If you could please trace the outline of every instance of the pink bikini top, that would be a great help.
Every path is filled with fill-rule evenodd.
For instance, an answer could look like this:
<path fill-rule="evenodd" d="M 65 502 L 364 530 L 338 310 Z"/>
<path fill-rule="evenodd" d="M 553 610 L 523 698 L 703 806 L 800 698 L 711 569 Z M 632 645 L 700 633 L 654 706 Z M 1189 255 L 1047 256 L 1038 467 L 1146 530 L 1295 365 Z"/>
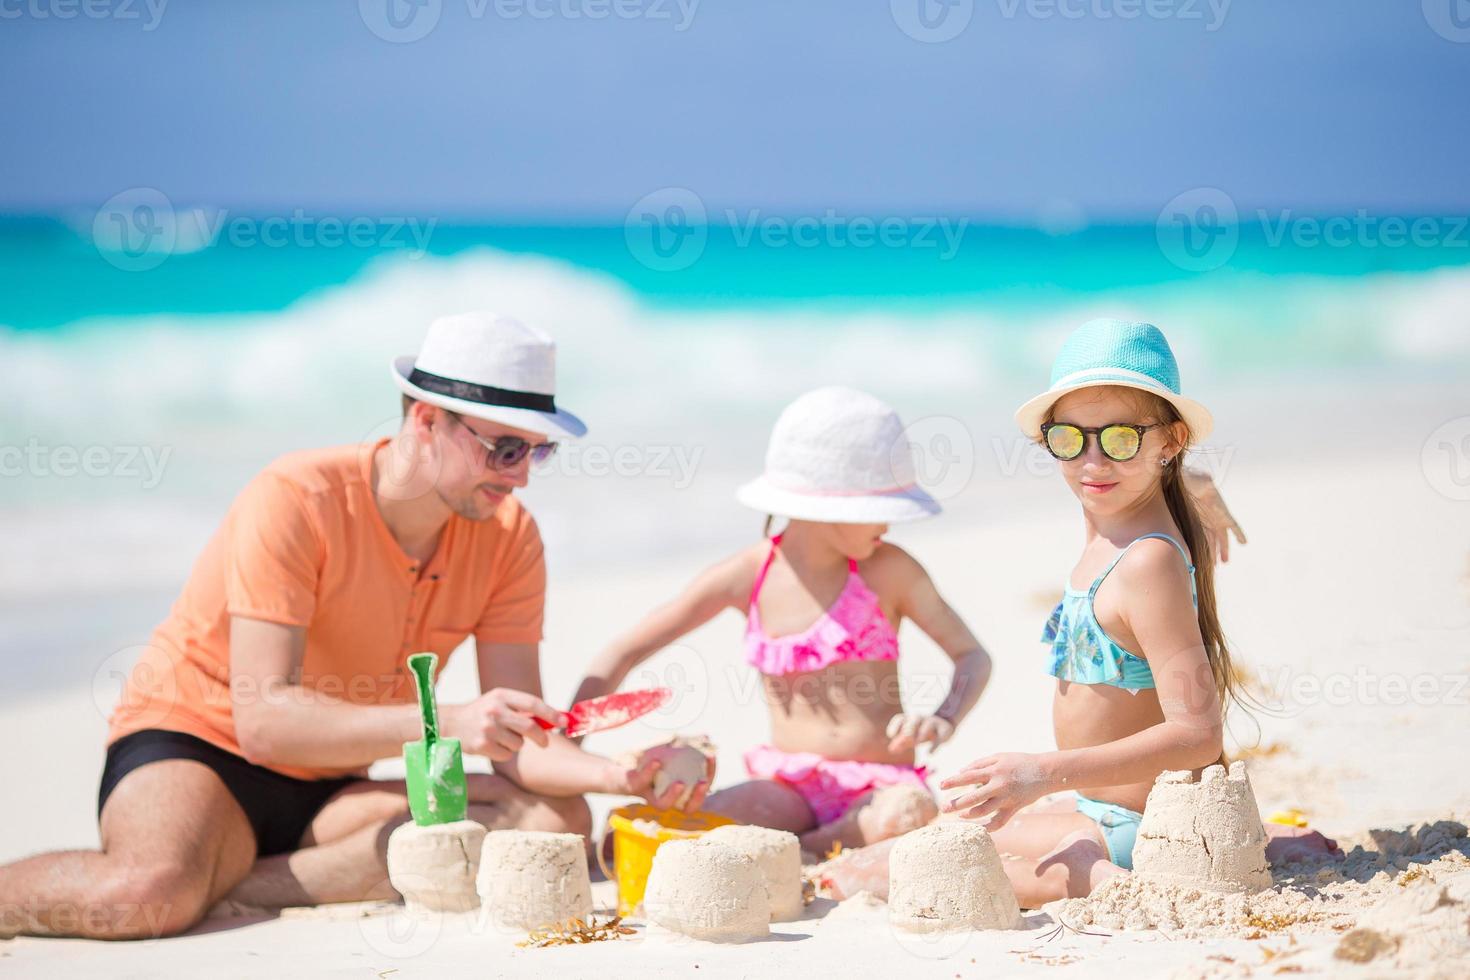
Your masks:
<path fill-rule="evenodd" d="M 849 575 L 843 590 L 833 604 L 805 631 L 774 638 L 767 636 L 762 628 L 757 598 L 782 536 L 778 535 L 772 539 L 770 551 L 754 582 L 749 603 L 745 648 L 745 661 L 765 675 L 780 675 L 819 670 L 837 662 L 896 660 L 898 655 L 897 635 L 882 610 L 877 597 L 858 574 L 856 561 L 849 558 Z"/>

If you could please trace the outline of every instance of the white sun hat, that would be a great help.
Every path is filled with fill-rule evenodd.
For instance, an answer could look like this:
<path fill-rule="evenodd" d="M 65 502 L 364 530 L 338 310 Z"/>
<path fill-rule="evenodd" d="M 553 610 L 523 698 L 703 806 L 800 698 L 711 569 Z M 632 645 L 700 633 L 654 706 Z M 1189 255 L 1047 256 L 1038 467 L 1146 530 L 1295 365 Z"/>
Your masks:
<path fill-rule="evenodd" d="M 438 318 L 431 323 L 417 359 L 409 354 L 393 359 L 392 376 L 400 389 L 413 398 L 453 412 L 557 438 L 578 438 L 588 431 L 581 419 L 555 404 L 555 343 L 546 334 L 513 318 L 493 313 L 472 312 Z"/>
<path fill-rule="evenodd" d="M 852 388 L 824 387 L 801 395 L 782 412 L 772 431 L 763 475 L 739 488 L 736 499 L 752 509 L 776 516 L 829 523 L 900 523 L 922 519 L 940 513 L 940 505 L 916 483 L 912 445 L 896 412 L 877 398 Z"/>

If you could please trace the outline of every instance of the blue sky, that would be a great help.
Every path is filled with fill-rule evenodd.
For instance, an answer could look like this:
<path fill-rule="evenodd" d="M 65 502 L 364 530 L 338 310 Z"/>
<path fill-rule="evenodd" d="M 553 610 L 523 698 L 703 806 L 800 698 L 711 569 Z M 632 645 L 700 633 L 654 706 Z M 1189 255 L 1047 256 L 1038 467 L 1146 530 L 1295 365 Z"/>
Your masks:
<path fill-rule="evenodd" d="M 257 210 L 309 209 L 515 220 L 620 220 L 638 198 L 661 187 L 688 186 L 709 204 L 812 214 L 825 208 L 963 213 L 1006 218 L 1074 208 L 1092 218 L 1151 217 L 1181 190 L 1222 187 L 1242 206 L 1339 212 L 1458 213 L 1470 212 L 1470 0 L 998 0 L 844 0 L 412 0 L 334 0 L 330 2 L 150 0 L 77 0 L 0 0 L 0 133 L 0 210 L 30 212 L 92 207 L 127 187 L 156 187 L 174 200 Z M 395 33 L 384 11 L 389 2 L 406 28 Z"/>

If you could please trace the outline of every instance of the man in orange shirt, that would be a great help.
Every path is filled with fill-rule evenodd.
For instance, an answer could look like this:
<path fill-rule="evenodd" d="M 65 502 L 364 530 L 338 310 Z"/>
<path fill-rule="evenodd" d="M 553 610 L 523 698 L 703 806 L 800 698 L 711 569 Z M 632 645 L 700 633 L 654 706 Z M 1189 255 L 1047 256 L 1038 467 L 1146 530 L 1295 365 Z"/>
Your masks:
<path fill-rule="evenodd" d="M 408 816 L 403 783 L 365 780 L 365 767 L 419 736 L 420 720 L 406 657 L 423 649 L 446 655 L 474 635 L 482 694 L 470 703 L 442 707 L 442 732 L 493 761 L 496 773 L 469 775 L 470 816 L 489 827 L 591 832 L 584 792 L 623 793 L 668 806 L 684 788 L 677 783 L 657 798 L 650 787 L 669 749 L 650 749 L 631 770 L 538 727 L 532 716 L 557 724 L 564 716 L 542 700 L 538 657 L 545 589 L 543 550 L 536 524 L 512 494 L 527 483 L 530 464 L 551 456 L 557 438 L 579 438 L 586 427 L 554 401 L 554 345 L 546 336 L 507 317 L 468 313 L 432 323 L 419 357 L 396 358 L 392 375 L 404 394 L 404 426 L 392 441 L 291 454 L 272 463 L 244 489 L 198 560 L 182 593 L 135 667 L 110 723 L 109 746 L 99 796 L 101 850 L 41 854 L 0 869 L 0 932 L 127 938 L 179 933 L 224 897 L 267 907 L 392 897 L 384 860 L 386 835 Z M 702 782 L 687 806 L 697 809 L 707 788 Z"/>

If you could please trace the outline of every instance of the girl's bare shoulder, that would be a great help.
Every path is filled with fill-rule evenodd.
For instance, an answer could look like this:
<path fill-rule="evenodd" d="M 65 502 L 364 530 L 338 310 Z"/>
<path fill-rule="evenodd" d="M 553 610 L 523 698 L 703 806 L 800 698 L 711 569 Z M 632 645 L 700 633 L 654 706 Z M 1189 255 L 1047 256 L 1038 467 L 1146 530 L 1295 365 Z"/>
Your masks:
<path fill-rule="evenodd" d="M 701 577 L 707 586 L 720 590 L 732 603 L 743 603 L 749 596 L 753 588 L 755 579 L 766 559 L 770 546 L 768 542 L 763 541 L 752 544 L 720 560 L 705 570 Z"/>
<path fill-rule="evenodd" d="M 1190 566 L 1181 552 L 1171 541 L 1160 538 L 1146 538 L 1134 542 L 1119 562 L 1114 572 L 1130 589 L 1149 590 L 1163 588 L 1182 588 L 1187 595 L 1190 578 Z"/>
<path fill-rule="evenodd" d="M 859 563 L 859 572 L 874 591 L 880 594 L 904 594 L 917 583 L 928 579 L 927 573 L 919 561 L 901 547 L 890 542 L 882 541 L 871 556 Z"/>

